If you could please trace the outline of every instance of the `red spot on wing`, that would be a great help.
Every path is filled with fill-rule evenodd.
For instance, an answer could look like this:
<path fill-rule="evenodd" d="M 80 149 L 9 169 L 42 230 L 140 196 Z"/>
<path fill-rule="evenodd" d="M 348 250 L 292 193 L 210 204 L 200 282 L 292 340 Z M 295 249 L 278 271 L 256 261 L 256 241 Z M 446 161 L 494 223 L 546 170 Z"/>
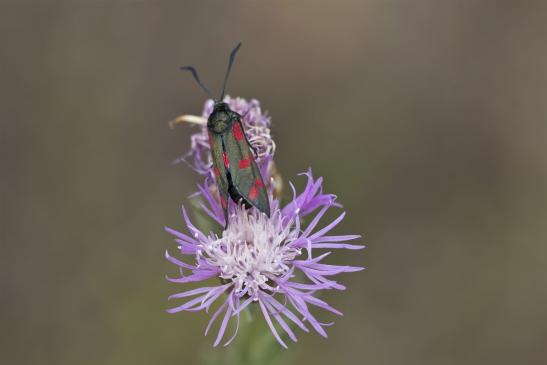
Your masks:
<path fill-rule="evenodd" d="M 249 199 L 252 200 L 256 200 L 256 199 L 258 196 L 258 190 L 256 186 L 254 185 L 252 185 L 249 191 Z"/>
<path fill-rule="evenodd" d="M 242 159 L 240 160 L 238 165 L 239 169 L 244 169 L 249 167 L 251 162 L 251 159 L 249 158 L 245 159 Z"/>
<path fill-rule="evenodd" d="M 226 168 L 229 168 L 229 161 L 228 157 L 224 151 L 223 153 L 223 158 L 224 164 Z"/>
<path fill-rule="evenodd" d="M 218 167 L 214 167 L 214 173 L 216 177 L 219 177 L 220 175 L 220 171 Z"/>
<path fill-rule="evenodd" d="M 224 209 L 227 208 L 227 203 L 225 198 L 223 197 L 225 196 L 221 196 L 220 198 L 221 200 L 221 204 Z"/>
<path fill-rule="evenodd" d="M 243 131 L 241 130 L 239 122 L 235 121 L 234 120 L 233 128 L 233 132 L 234 138 L 238 141 L 240 141 L 244 139 Z"/>
<path fill-rule="evenodd" d="M 260 178 L 256 178 L 255 183 L 256 187 L 260 189 L 264 187 L 264 186 Z"/>

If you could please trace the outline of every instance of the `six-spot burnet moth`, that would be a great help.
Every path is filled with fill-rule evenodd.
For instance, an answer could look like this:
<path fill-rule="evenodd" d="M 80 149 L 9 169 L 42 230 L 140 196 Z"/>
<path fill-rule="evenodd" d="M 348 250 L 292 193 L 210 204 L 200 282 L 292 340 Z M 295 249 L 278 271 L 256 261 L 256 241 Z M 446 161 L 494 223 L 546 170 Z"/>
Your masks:
<path fill-rule="evenodd" d="M 208 117 L 207 126 L 213 164 L 212 168 L 217 182 L 221 204 L 224 211 L 226 226 L 228 226 L 228 196 L 237 204 L 244 204 L 247 208 L 254 207 L 270 217 L 269 200 L 265 184 L 255 160 L 252 147 L 247 138 L 243 127 L 241 115 L 231 110 L 227 103 L 223 102 L 226 85 L 235 56 L 241 45 L 241 41 L 231 52 L 221 94 L 218 99 L 214 99 L 208 89 L 201 81 L 195 68 L 191 66 L 185 66 L 180 69 L 190 71 L 196 81 L 209 97 L 215 101 L 213 111 Z"/>

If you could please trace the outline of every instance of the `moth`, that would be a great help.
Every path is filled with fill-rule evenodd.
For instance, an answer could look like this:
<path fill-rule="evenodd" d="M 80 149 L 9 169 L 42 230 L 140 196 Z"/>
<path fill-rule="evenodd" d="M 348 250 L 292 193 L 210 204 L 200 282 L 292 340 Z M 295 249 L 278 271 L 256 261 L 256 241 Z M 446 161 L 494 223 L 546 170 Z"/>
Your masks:
<path fill-rule="evenodd" d="M 213 98 L 205 85 L 201 82 L 196 69 L 192 66 L 184 66 L 179 69 L 191 72 L 195 80 L 198 84 L 214 102 L 213 112 L 208 116 L 207 125 L 211 155 L 213 163 L 212 167 L 218 188 L 222 207 L 224 212 L 226 227 L 228 226 L 228 198 L 232 199 L 237 204 L 242 204 L 247 208 L 254 207 L 269 217 L 270 213 L 269 200 L 266 187 L 255 159 L 255 151 L 246 136 L 242 121 L 242 116 L 231 109 L 228 104 L 223 102 L 227 81 L 237 52 L 241 46 L 241 42 L 231 51 L 221 94 L 218 99 Z"/>

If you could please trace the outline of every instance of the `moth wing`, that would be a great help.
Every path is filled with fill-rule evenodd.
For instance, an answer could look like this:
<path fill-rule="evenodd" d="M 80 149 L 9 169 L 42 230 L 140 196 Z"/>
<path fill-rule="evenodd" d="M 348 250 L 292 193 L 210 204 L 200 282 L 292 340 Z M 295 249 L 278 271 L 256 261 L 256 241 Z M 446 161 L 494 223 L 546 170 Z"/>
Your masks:
<path fill-rule="evenodd" d="M 226 166 L 227 162 L 225 155 L 223 144 L 222 137 L 209 131 L 209 140 L 213 164 L 213 171 L 217 184 L 219 190 L 220 202 L 223 209 L 226 225 L 228 221 L 228 194 L 229 184 L 227 176 L 228 170 Z"/>
<path fill-rule="evenodd" d="M 266 188 L 250 146 L 245 136 L 242 124 L 239 118 L 235 118 L 230 132 L 225 135 L 226 152 L 229 159 L 229 168 L 232 179 L 232 183 L 239 193 L 247 202 L 255 207 L 262 212 L 270 216 L 269 200 Z"/>

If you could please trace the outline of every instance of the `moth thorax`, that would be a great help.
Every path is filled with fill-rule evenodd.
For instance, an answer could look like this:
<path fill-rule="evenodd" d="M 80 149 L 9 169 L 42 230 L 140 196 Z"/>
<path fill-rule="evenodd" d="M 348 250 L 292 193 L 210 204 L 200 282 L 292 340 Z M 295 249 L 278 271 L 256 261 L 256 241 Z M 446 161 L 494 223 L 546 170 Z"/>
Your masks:
<path fill-rule="evenodd" d="M 230 117 L 228 113 L 224 111 L 215 111 L 209 116 L 207 125 L 210 130 L 216 133 L 224 133 L 230 125 Z"/>

